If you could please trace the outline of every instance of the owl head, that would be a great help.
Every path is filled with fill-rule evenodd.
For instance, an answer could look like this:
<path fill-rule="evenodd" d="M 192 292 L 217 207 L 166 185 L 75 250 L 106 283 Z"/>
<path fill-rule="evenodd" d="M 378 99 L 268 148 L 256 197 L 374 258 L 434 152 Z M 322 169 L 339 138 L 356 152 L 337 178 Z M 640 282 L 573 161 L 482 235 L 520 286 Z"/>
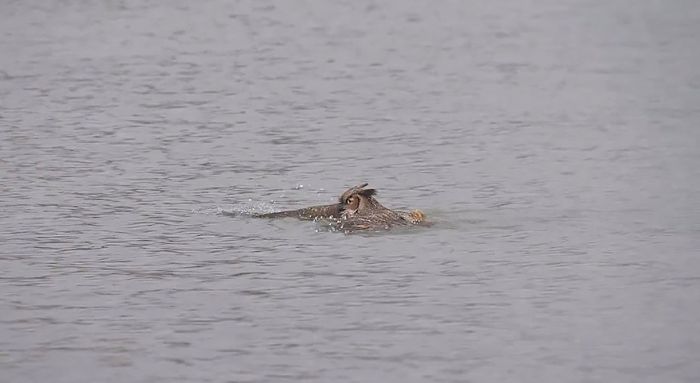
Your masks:
<path fill-rule="evenodd" d="M 369 183 L 364 183 L 359 185 L 352 187 L 347 190 L 340 196 L 339 201 L 343 213 L 347 215 L 353 215 L 357 213 L 373 207 L 377 204 L 375 199 L 373 197 L 377 193 L 376 189 L 364 189 Z"/>

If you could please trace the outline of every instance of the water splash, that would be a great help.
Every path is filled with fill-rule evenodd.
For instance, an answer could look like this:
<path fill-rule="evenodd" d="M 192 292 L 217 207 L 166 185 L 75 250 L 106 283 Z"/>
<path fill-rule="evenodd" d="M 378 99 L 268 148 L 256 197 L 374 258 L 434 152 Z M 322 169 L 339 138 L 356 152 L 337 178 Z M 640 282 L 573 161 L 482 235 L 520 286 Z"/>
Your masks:
<path fill-rule="evenodd" d="M 274 201 L 268 202 L 261 202 L 249 200 L 248 201 L 231 205 L 230 207 L 226 208 L 220 206 L 192 209 L 193 214 L 213 215 L 234 216 L 249 216 L 257 214 L 269 213 L 275 211 L 274 205 Z"/>

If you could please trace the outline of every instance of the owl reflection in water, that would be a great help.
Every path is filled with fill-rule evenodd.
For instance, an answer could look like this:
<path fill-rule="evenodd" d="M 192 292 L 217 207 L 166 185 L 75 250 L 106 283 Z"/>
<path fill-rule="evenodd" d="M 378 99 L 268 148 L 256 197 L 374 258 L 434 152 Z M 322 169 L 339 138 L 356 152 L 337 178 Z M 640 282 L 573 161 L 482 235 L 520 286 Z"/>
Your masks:
<path fill-rule="evenodd" d="M 375 199 L 376 189 L 364 189 L 368 184 L 364 183 L 347 189 L 340 197 L 338 203 L 327 205 L 316 206 L 294 210 L 263 214 L 254 215 L 255 217 L 266 218 L 293 217 L 305 220 L 326 220 L 336 229 L 348 232 L 367 230 L 371 231 L 388 230 L 395 226 L 425 225 L 425 214 L 419 210 L 415 210 L 408 212 L 392 210 L 383 206 Z"/>

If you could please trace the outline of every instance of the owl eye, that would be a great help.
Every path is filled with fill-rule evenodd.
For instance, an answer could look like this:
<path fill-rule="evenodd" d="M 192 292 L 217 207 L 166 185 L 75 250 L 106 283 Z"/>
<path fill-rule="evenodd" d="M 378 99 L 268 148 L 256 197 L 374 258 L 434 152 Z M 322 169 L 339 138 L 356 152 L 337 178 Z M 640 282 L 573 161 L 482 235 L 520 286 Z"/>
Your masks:
<path fill-rule="evenodd" d="M 358 209 L 359 205 L 359 201 L 360 202 L 358 198 L 354 196 L 353 196 L 346 199 L 346 203 L 347 209 L 351 210 L 355 210 Z"/>

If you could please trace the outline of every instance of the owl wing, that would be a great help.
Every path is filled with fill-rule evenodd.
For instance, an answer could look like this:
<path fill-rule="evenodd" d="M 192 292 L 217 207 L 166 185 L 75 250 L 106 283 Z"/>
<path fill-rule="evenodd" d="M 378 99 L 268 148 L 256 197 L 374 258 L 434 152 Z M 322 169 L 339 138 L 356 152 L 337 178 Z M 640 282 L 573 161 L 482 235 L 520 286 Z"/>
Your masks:
<path fill-rule="evenodd" d="M 312 220 L 322 218 L 339 218 L 341 208 L 339 204 L 333 204 L 329 205 L 314 206 L 300 209 L 252 215 L 257 218 L 277 218 L 292 217 L 304 220 Z"/>

